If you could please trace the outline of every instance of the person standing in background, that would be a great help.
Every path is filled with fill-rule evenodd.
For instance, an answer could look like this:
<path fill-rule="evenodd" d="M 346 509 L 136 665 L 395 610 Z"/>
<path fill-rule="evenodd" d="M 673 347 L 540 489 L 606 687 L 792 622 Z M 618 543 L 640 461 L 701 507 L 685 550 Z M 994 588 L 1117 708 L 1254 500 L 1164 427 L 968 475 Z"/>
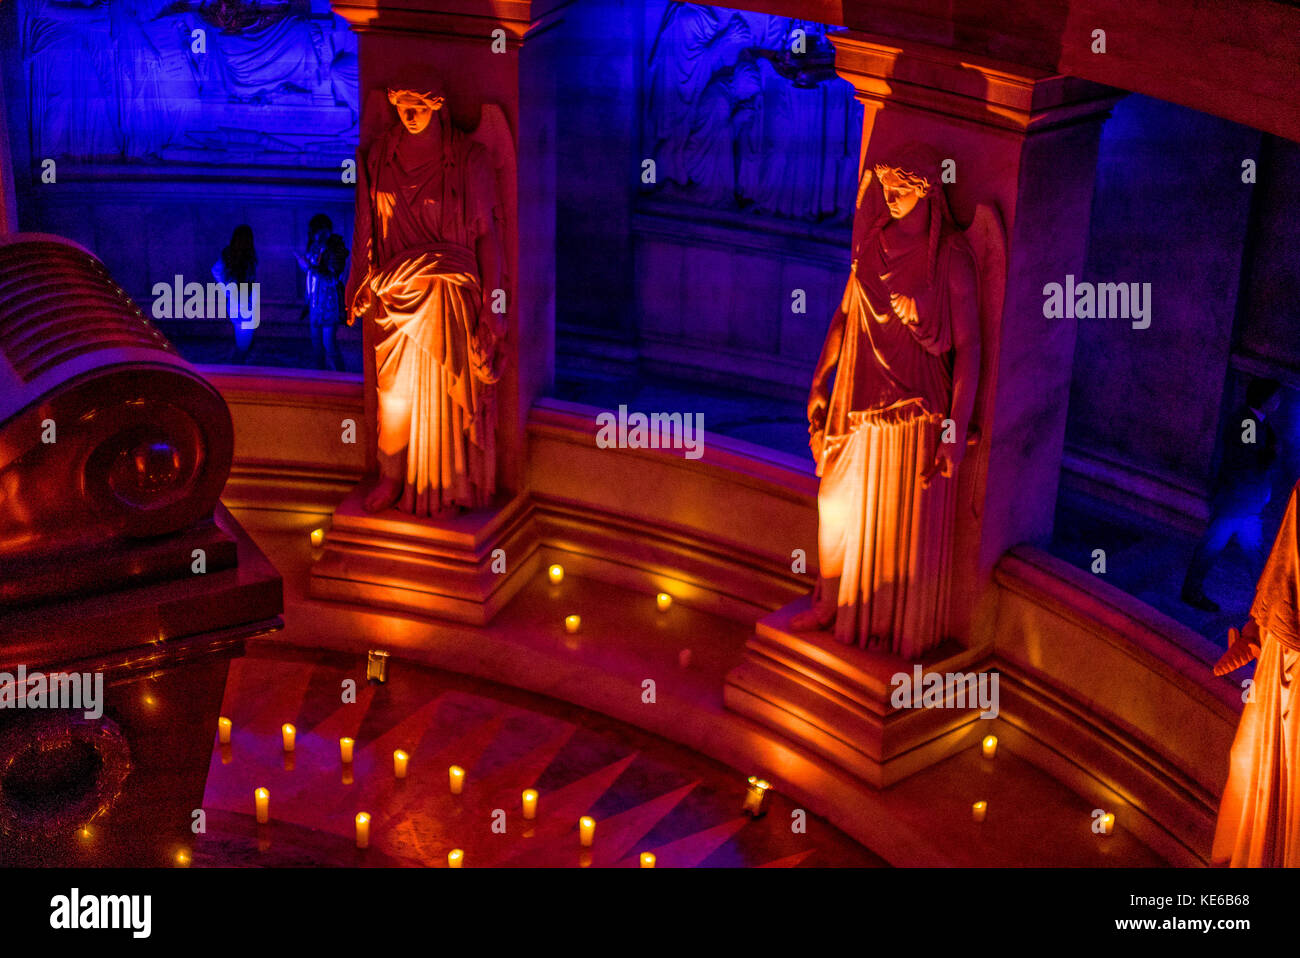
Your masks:
<path fill-rule="evenodd" d="M 217 282 L 226 285 L 226 315 L 234 329 L 234 348 L 230 358 L 232 364 L 247 364 L 254 330 L 257 324 L 257 318 L 248 306 L 251 298 L 246 292 L 242 298 L 237 287 L 247 288 L 255 283 L 257 260 L 252 229 L 244 223 L 234 228 L 229 245 L 223 249 L 220 257 L 210 271 Z"/>
<path fill-rule="evenodd" d="M 349 252 L 341 236 L 333 232 L 333 223 L 327 215 L 318 212 L 309 222 L 306 256 L 295 254 L 299 264 L 306 274 L 306 314 L 309 322 L 314 361 L 317 368 L 345 372 L 345 365 L 337 340 L 338 325 L 344 321 L 344 283 Z"/>

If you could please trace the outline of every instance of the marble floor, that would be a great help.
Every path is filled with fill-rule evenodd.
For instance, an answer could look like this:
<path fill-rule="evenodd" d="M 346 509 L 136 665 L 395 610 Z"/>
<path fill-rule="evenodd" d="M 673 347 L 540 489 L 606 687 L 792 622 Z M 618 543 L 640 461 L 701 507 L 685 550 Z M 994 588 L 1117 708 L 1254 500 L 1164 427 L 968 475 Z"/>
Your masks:
<path fill-rule="evenodd" d="M 542 697 L 402 661 L 393 663 L 385 685 L 366 683 L 363 656 L 288 649 L 263 643 L 232 665 L 222 713 L 233 720 L 232 746 L 214 748 L 205 797 L 208 831 L 194 843 L 195 866 L 445 866 L 451 848 L 464 850 L 464 867 L 638 867 L 641 852 L 654 852 L 657 867 L 874 867 L 885 862 L 815 816 L 807 816 L 806 832 L 794 832 L 791 801 L 769 792 L 769 814 L 755 820 L 741 813 L 745 777 L 696 753 L 595 713 Z M 354 817 L 361 810 L 372 814 L 370 848 L 356 849 Z M 270 823 L 255 823 L 253 795 L 258 786 L 270 789 Z M 521 791 L 529 786 L 540 792 L 537 817 L 525 822 L 520 809 Z M 599 822 L 590 851 L 579 845 L 578 818 L 589 814 Z M 447 768 L 454 763 L 467 771 L 462 795 L 451 795 Z M 411 756 L 407 778 L 395 778 L 392 753 L 400 747 Z M 281 727 L 287 721 L 298 729 L 292 759 L 283 751 Z M 342 735 L 356 739 L 353 764 L 345 769 L 338 749 Z M 343 703 L 343 682 L 356 679 L 356 702 Z M 502 825 L 493 830 L 495 809 L 503 809 Z"/>

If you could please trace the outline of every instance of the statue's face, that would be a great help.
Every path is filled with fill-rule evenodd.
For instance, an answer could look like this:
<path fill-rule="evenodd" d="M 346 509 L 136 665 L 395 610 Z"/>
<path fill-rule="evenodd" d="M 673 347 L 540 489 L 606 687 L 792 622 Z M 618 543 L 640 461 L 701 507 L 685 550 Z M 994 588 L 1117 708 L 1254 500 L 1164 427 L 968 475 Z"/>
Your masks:
<path fill-rule="evenodd" d="M 404 93 L 400 93 L 394 98 L 393 103 L 403 126 L 410 134 L 420 134 L 429 126 L 435 110 L 441 107 L 442 99 L 436 100 L 436 106 L 431 102 L 420 97 Z"/>
<path fill-rule="evenodd" d="M 879 176 L 885 202 L 893 219 L 901 219 L 910 213 L 924 197 L 925 192 L 909 184 L 894 171 L 890 169 Z"/>

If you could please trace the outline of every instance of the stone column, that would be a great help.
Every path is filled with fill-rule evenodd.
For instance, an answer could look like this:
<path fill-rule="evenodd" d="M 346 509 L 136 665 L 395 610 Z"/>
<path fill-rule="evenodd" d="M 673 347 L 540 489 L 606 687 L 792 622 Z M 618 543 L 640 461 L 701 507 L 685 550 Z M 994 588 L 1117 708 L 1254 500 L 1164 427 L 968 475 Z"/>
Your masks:
<path fill-rule="evenodd" d="M 1083 274 L 1101 124 L 1118 92 L 1030 67 L 978 58 L 938 47 L 855 32 L 834 33 L 838 74 L 851 82 L 865 107 L 861 170 L 869 168 L 909 140 L 925 141 L 953 163 L 945 190 L 959 226 L 971 224 L 978 206 L 992 207 L 1000 224 L 981 264 L 981 374 L 973 420 L 981 435 L 960 466 L 949 640 L 923 658 L 925 672 L 977 672 L 987 667 L 997 609 L 992 569 L 1007 547 L 1051 533 L 1062 454 L 1076 332 L 1073 320 L 1044 318 L 1044 284 Z M 788 622 L 796 603 L 760 621 L 742 662 L 728 677 L 724 695 L 728 706 L 778 730 L 874 784 L 887 785 L 977 741 L 987 728 L 974 708 L 899 710 L 890 704 L 892 676 L 914 666 L 894 656 L 840 645 L 827 633 L 793 633 Z"/>
<path fill-rule="evenodd" d="M 332 6 L 358 33 L 361 104 L 399 78 L 426 70 L 441 79 L 455 126 L 474 130 L 486 106 L 500 107 L 514 141 L 514 168 L 500 198 L 506 222 L 507 368 L 498 386 L 498 507 L 447 521 L 418 520 L 390 511 L 369 517 L 359 507 L 359 489 L 336 512 L 323 554 L 312 572 L 312 595 L 391 607 L 482 624 L 505 604 L 537 560 L 524 487 L 525 423 L 532 400 L 549 389 L 554 373 L 555 209 L 555 38 L 567 0 L 490 4 L 460 0 L 341 0 Z M 377 421 L 373 324 L 366 324 L 364 345 L 368 467 L 375 470 L 374 438 Z M 503 548 L 506 574 L 493 567 L 495 550 Z M 363 114 L 362 147 L 373 137 Z M 412 539 L 422 544 L 412 552 Z"/>
<path fill-rule="evenodd" d="M 1006 261 L 981 264 L 981 374 L 974 419 L 982 435 L 978 445 L 969 450 L 961 471 L 954 574 L 953 636 L 968 647 L 992 643 L 991 571 L 998 558 L 1011 545 L 1048 536 L 1052 530 L 1074 356 L 1076 320 L 1044 318 L 1044 284 L 1083 277 L 1101 125 L 1120 92 L 1081 80 L 919 44 L 905 44 L 861 32 L 833 34 L 839 74 L 853 84 L 864 107 L 863 170 L 908 140 L 924 140 L 953 162 L 954 181 L 944 186 L 958 225 L 970 225 L 979 204 L 994 207 L 1005 229 Z"/>

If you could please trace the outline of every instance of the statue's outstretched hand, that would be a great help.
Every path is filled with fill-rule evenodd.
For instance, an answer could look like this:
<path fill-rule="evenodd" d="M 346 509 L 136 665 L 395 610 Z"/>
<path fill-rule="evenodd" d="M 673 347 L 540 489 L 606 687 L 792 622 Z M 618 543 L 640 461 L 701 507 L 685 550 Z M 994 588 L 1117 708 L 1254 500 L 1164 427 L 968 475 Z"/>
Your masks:
<path fill-rule="evenodd" d="M 1226 652 L 1213 666 L 1213 674 L 1217 676 L 1226 675 L 1244 666 L 1259 656 L 1260 650 L 1258 625 L 1253 618 L 1248 620 L 1240 631 L 1234 628 L 1229 629 L 1229 646 Z"/>

